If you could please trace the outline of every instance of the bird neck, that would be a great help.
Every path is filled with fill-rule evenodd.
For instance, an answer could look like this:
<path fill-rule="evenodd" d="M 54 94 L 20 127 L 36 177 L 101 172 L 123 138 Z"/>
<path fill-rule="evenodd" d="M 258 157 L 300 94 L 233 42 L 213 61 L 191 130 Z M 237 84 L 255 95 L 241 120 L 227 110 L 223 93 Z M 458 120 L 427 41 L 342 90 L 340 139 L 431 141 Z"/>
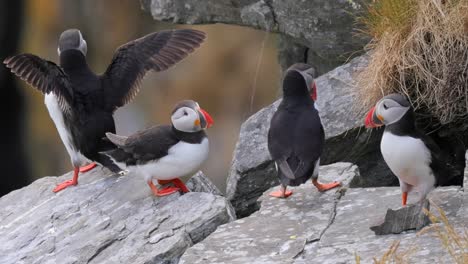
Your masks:
<path fill-rule="evenodd" d="M 300 95 L 294 94 L 296 95 L 283 95 L 283 99 L 282 104 L 287 107 L 306 106 L 310 106 L 315 108 L 314 103 L 314 102 L 309 95 Z"/>
<path fill-rule="evenodd" d="M 202 130 L 195 132 L 186 132 L 178 130 L 172 125 L 172 130 L 174 134 L 179 140 L 189 143 L 200 143 L 206 136 L 206 134 L 204 130 Z"/>
<path fill-rule="evenodd" d="M 407 135 L 413 133 L 416 128 L 414 114 L 412 109 L 409 109 L 401 119 L 393 124 L 387 125 L 385 130 L 392 133 L 392 134 L 399 135 Z"/>
<path fill-rule="evenodd" d="M 88 69 L 88 66 L 86 61 L 86 57 L 78 50 L 65 50 L 67 51 L 63 51 L 60 55 L 60 64 L 62 68 L 66 71 L 75 71 L 84 69 Z"/>
<path fill-rule="evenodd" d="M 283 97 L 286 98 L 286 97 L 297 98 L 303 97 L 305 98 L 310 96 L 309 93 L 306 82 L 305 82 L 304 78 L 299 72 L 295 71 L 291 71 L 286 74 L 286 75 L 283 80 L 283 85 L 282 83 L 283 91 Z"/>

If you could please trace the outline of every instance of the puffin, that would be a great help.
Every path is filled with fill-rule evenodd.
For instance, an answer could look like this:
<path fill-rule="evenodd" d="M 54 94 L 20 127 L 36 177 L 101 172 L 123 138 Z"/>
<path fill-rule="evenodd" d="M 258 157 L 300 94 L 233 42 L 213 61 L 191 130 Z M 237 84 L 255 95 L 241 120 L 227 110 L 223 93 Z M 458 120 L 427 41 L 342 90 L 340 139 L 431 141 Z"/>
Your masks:
<path fill-rule="evenodd" d="M 449 180 L 443 173 L 452 169 L 447 161 L 446 157 L 434 141 L 417 127 L 415 121 L 414 111 L 410 103 L 405 96 L 395 93 L 385 96 L 377 102 L 375 106 L 370 109 L 365 118 L 365 126 L 368 128 L 373 128 L 385 126 L 380 147 L 383 158 L 393 174 L 397 176 L 402 194 L 402 205 L 406 206 L 409 192 L 418 192 L 418 202 L 422 203 L 429 192 L 439 185 L 447 185 Z"/>
<path fill-rule="evenodd" d="M 185 100 L 176 104 L 172 112 L 171 119 L 171 125 L 157 125 L 128 136 L 117 135 L 110 132 L 106 133 L 107 139 L 115 145 L 114 149 L 102 153 L 109 157 L 119 166 L 129 171 L 137 173 L 143 176 L 151 190 L 154 196 L 165 196 L 177 192 L 185 193 L 190 191 L 179 178 L 185 176 L 193 175 L 200 167 L 203 162 L 207 159 L 209 150 L 209 142 L 205 130 L 213 125 L 213 120 L 209 113 L 201 108 L 198 103 L 192 100 Z M 168 186 L 162 189 L 158 189 L 154 184 L 153 180 L 157 180 L 160 185 L 165 185 L 170 183 L 174 186 Z"/>
<path fill-rule="evenodd" d="M 167 69 L 183 59 L 201 45 L 205 38 L 205 34 L 200 31 L 191 29 L 167 30 L 152 33 L 122 45 L 115 52 L 111 62 L 104 73 L 100 75 L 95 74 L 86 63 L 87 43 L 78 29 L 69 29 L 60 34 L 57 51 L 60 59 L 59 65 L 32 54 L 27 53 L 13 56 L 5 59 L 4 63 L 12 72 L 45 95 L 45 104 L 69 155 L 74 169 L 73 178 L 54 187 L 53 192 L 58 192 L 70 186 L 77 185 L 81 165 L 91 164 L 81 168 L 81 172 L 85 172 L 96 166 L 95 162 L 107 168 L 114 173 L 122 173 L 119 167 L 107 156 L 99 153 L 114 148 L 113 144 L 103 139 L 106 132 L 115 132 L 115 126 L 113 116 L 115 110 L 131 101 L 139 91 L 141 81 L 146 73 L 151 70 L 158 72 Z"/>
<path fill-rule="evenodd" d="M 278 198 L 286 198 L 292 195 L 292 190 L 287 190 L 287 186 L 297 186 L 302 184 L 311 178 L 314 185 L 319 191 L 323 192 L 341 185 L 340 181 L 326 184 L 320 183 L 318 180 L 320 160 L 325 141 L 325 134 L 315 103 L 317 99 L 317 88 L 314 79 L 315 72 L 314 68 L 309 65 L 302 63 L 296 63 L 287 69 L 282 84 L 283 98 L 271 120 L 268 135 L 268 149 L 273 161 L 275 162 L 277 172 L 281 185 L 279 190 L 271 192 L 270 196 Z"/>

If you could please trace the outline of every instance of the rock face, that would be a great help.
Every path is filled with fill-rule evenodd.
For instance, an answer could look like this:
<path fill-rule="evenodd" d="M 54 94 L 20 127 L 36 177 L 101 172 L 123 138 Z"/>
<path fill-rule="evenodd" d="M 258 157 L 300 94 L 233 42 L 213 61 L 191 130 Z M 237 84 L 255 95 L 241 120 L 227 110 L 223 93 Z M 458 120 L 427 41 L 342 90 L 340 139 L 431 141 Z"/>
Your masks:
<path fill-rule="evenodd" d="M 334 214 L 338 200 L 341 195 L 343 189 L 337 189 L 324 193 L 319 193 L 310 181 L 298 187 L 290 188 L 295 193 L 288 199 L 278 199 L 269 197 L 267 193 L 261 197 L 261 209 L 250 216 L 220 227 L 207 239 L 188 250 L 181 259 L 181 263 L 234 263 L 270 263 L 269 261 L 275 260 L 279 263 L 289 263 L 281 261 L 291 260 L 303 250 L 305 244 L 319 239 L 327 228 Z M 322 182 L 342 181 L 345 187 L 358 172 L 357 167 L 349 163 L 338 163 L 327 166 L 321 166 L 320 171 L 320 178 Z"/>
<path fill-rule="evenodd" d="M 321 164 L 328 164 L 340 161 L 348 161 L 358 164 L 361 174 L 353 180 L 352 186 L 381 186 L 398 184 L 397 179 L 386 166 L 380 153 L 380 138 L 382 131 L 367 131 L 361 127 L 363 123 L 362 116 L 354 114 L 353 109 L 355 98 L 353 87 L 355 83 L 353 77 L 359 70 L 367 64 L 367 56 L 354 58 L 351 62 L 317 78 L 318 99 L 316 103 L 326 134 L 326 146 L 321 160 Z M 270 121 L 280 102 L 279 100 L 271 105 L 261 110 L 246 120 L 242 126 L 234 154 L 232 165 L 228 177 L 226 195 L 233 205 L 239 218 L 247 215 L 259 208 L 256 201 L 264 191 L 279 183 L 267 147 L 267 135 Z"/>
<path fill-rule="evenodd" d="M 24 188 L 3 196 L 0 201 L 0 263 L 177 263 L 178 259 L 187 248 L 202 240 L 220 225 L 234 220 L 234 213 L 232 207 L 223 197 L 209 193 L 191 192 L 184 195 L 176 194 L 164 197 L 154 197 L 141 176 L 131 174 L 119 177 L 113 176 L 106 170 L 99 168 L 82 175 L 78 186 L 67 189 L 57 194 L 52 192 L 53 187 L 59 182 L 71 177 L 70 173 L 61 177 L 45 177 Z M 207 186 L 205 177 L 199 174 L 188 184 L 200 190 Z"/>
<path fill-rule="evenodd" d="M 318 193 L 311 183 L 294 188 L 294 193 L 289 199 L 283 200 L 269 197 L 266 192 L 261 198 L 261 209 L 249 216 L 221 226 L 204 240 L 186 251 L 180 259 L 180 263 L 267 263 L 271 264 L 296 263 L 355 263 L 355 254 L 361 257 L 361 263 L 371 263 L 373 257 L 380 258 L 390 247 L 394 241 L 401 241 L 397 254 L 401 256 L 407 254 L 405 261 L 409 263 L 447 263 L 451 261 L 451 257 L 435 234 L 434 230 L 419 234 L 412 232 L 396 235 L 377 236 L 368 228 L 383 221 L 387 208 L 400 208 L 401 199 L 399 187 L 361 188 L 343 188 L 337 191 Z M 459 187 L 443 187 L 435 190 L 428 196 L 433 203 L 443 209 L 456 231 L 462 234 L 468 220 L 468 194 Z M 357 168 L 348 163 L 339 163 L 321 167 L 321 176 L 325 182 L 344 178 L 348 183 L 353 176 L 358 176 Z M 410 194 L 408 203 L 415 203 L 416 196 Z"/>
<path fill-rule="evenodd" d="M 412 230 L 419 230 L 426 226 L 430 224 L 430 219 L 426 214 L 424 210 L 430 210 L 430 204 L 428 200 L 424 200 L 424 202 L 422 203 L 411 204 L 396 210 L 389 208 L 386 213 L 385 217 L 384 222 L 379 225 L 373 226 L 369 228 L 377 235 L 399 234 L 405 231 Z"/>
<path fill-rule="evenodd" d="M 247 26 L 272 32 L 281 33 L 290 38 L 296 43 L 304 45 L 308 51 L 304 54 L 307 58 L 309 53 L 315 60 L 314 66 L 323 65 L 323 73 L 341 64 L 351 55 L 363 47 L 367 40 L 353 34 L 356 19 L 363 10 L 363 6 L 356 1 L 350 0 L 310 0 L 306 1 L 278 0 L 181 0 L 177 1 L 165 0 L 141 0 L 142 8 L 151 13 L 155 20 L 187 24 L 200 24 L 223 23 Z"/>

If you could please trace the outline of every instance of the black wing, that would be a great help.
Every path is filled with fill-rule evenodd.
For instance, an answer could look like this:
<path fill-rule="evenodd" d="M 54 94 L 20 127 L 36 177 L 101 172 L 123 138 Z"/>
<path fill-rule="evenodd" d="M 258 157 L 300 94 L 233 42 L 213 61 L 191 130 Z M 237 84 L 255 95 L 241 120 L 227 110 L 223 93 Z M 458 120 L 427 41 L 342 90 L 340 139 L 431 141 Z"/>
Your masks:
<path fill-rule="evenodd" d="M 273 159 L 277 163 L 280 170 L 283 175 L 291 179 L 290 171 L 294 174 L 294 179 L 307 179 L 311 177 L 317 160 L 319 159 L 323 150 L 324 140 L 324 132 L 318 114 L 315 109 L 306 109 L 308 110 L 296 112 L 285 111 L 276 112 L 272 119 L 268 137 L 268 148 Z M 284 160 L 289 165 L 289 169 L 285 169 Z"/>
<path fill-rule="evenodd" d="M 73 91 L 70 80 L 65 72 L 58 66 L 54 63 L 43 59 L 37 56 L 30 54 L 22 54 L 6 58 L 3 63 L 15 74 L 30 85 L 45 94 L 53 93 L 58 98 L 59 104 L 64 113 L 70 111 L 70 106 L 73 101 Z"/>
<path fill-rule="evenodd" d="M 449 158 L 447 154 L 441 150 L 434 140 L 423 132 L 417 129 L 415 137 L 420 138 L 428 148 L 431 154 L 431 161 L 430 166 L 436 178 L 436 186 L 448 186 L 453 180 L 450 176 L 459 175 L 456 168 L 449 162 Z M 460 178 L 463 179 L 463 177 Z"/>
<path fill-rule="evenodd" d="M 171 126 L 155 126 L 136 133 L 129 137 L 116 137 L 113 134 L 107 135 L 108 139 L 116 145 L 119 148 L 104 153 L 112 157 L 119 162 L 124 162 L 128 165 L 143 164 L 149 161 L 161 158 L 167 155 L 169 148 L 176 144 L 179 141 L 173 131 Z"/>
<path fill-rule="evenodd" d="M 187 29 L 179 30 L 167 30 L 153 33 L 139 39 L 130 42 L 117 49 L 111 63 L 104 74 L 101 77 L 106 84 L 106 89 L 105 93 L 106 97 L 106 105 L 112 110 L 122 106 L 132 100 L 139 90 L 140 83 L 147 71 L 151 70 L 158 71 L 162 71 L 167 69 L 180 61 L 197 48 L 205 40 L 205 33 L 197 30 Z"/>

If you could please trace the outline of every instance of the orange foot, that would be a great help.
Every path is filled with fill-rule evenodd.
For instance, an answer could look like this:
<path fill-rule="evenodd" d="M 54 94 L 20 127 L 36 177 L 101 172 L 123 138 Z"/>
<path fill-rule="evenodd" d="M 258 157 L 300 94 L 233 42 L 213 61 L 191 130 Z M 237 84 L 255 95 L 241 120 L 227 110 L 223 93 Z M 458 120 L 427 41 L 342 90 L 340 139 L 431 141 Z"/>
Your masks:
<path fill-rule="evenodd" d="M 83 173 L 91 170 L 97 166 L 98 165 L 94 162 L 91 163 L 82 167 L 80 167 L 79 172 Z"/>
<path fill-rule="evenodd" d="M 402 192 L 402 205 L 405 206 L 407 205 L 407 200 L 408 192 Z"/>
<path fill-rule="evenodd" d="M 157 193 L 152 192 L 154 193 L 153 194 L 159 197 L 166 196 L 180 191 L 180 189 L 175 187 L 167 187 L 165 188 L 160 190 L 159 189 Z"/>
<path fill-rule="evenodd" d="M 285 190 L 279 189 L 281 190 L 274 191 L 269 194 L 271 197 L 282 198 L 287 198 L 293 194 L 294 193 L 290 190 Z"/>
<path fill-rule="evenodd" d="M 176 187 L 180 188 L 180 190 L 184 193 L 190 192 L 190 191 L 182 181 L 178 178 L 177 178 L 173 180 L 172 181 Z"/>
<path fill-rule="evenodd" d="M 324 192 L 328 190 L 332 189 L 336 187 L 341 186 L 341 182 L 336 182 L 336 181 L 331 183 L 325 184 L 320 183 L 316 180 L 313 180 L 313 183 L 320 192 Z"/>
<path fill-rule="evenodd" d="M 74 171 L 73 179 L 69 180 L 68 180 L 57 185 L 53 190 L 53 192 L 57 193 L 58 192 L 65 189 L 70 186 L 74 186 L 78 184 L 78 180 L 79 168 L 75 168 Z"/>
<path fill-rule="evenodd" d="M 160 190 L 153 184 L 152 180 L 149 180 L 147 183 L 151 189 L 154 195 L 160 197 L 169 195 L 174 193 L 180 191 L 180 189 L 175 187 L 167 187 Z"/>

